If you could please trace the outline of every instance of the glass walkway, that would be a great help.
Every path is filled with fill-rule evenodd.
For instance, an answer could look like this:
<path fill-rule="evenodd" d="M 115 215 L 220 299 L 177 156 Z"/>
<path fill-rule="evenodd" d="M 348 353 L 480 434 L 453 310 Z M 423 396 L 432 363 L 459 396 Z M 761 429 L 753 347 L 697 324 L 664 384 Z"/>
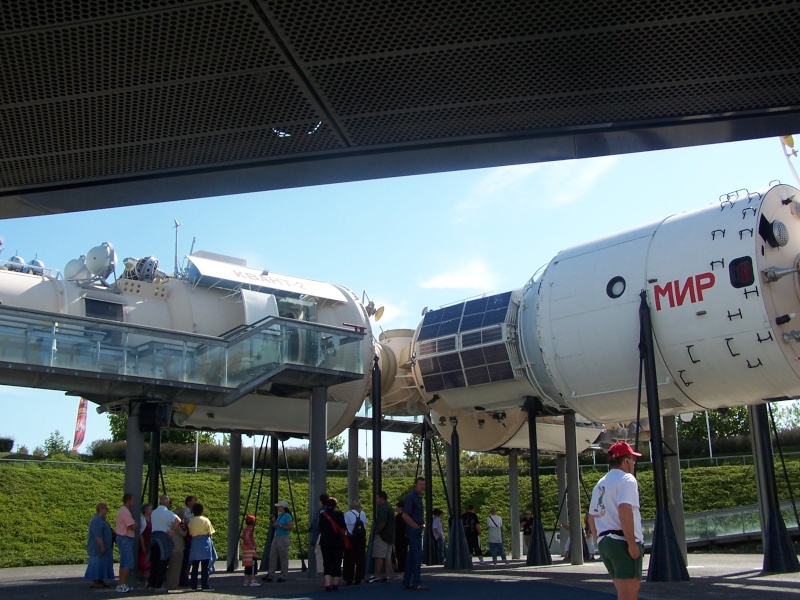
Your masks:
<path fill-rule="evenodd" d="M 61 390 L 102 403 L 124 397 L 136 397 L 219 406 L 228 405 L 269 382 L 277 382 L 288 388 L 325 387 L 364 378 L 362 346 L 365 332 L 271 316 L 250 326 L 242 326 L 218 337 L 185 333 L 97 319 L 42 312 L 0 305 L 0 384 Z"/>

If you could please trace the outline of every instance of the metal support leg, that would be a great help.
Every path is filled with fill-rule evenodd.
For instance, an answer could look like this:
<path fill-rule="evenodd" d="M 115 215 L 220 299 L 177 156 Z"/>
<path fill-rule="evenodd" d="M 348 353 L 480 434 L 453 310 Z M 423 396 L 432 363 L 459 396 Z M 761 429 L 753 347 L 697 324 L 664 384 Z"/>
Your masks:
<path fill-rule="evenodd" d="M 570 558 L 571 565 L 584 565 L 583 549 L 583 512 L 581 508 L 577 440 L 576 419 L 574 413 L 566 413 L 564 417 L 567 475 L 567 492 L 569 525 L 571 545 Z"/>
<path fill-rule="evenodd" d="M 276 513 L 276 509 L 274 505 L 278 502 L 278 490 L 280 470 L 279 455 L 279 439 L 274 433 L 270 437 L 270 487 L 269 504 L 266 512 L 268 516 L 265 520 L 265 523 L 269 523 L 269 517 Z M 274 539 L 275 529 L 268 526 L 267 535 L 267 539 L 265 544 L 261 562 L 264 571 L 266 571 L 269 561 L 269 556 L 273 539 Z"/>
<path fill-rule="evenodd" d="M 161 454 L 161 439 L 160 430 L 150 433 L 149 476 L 148 502 L 152 505 L 154 509 L 159 506 L 159 484 L 161 469 L 160 452 Z"/>
<path fill-rule="evenodd" d="M 567 492 L 567 459 L 565 454 L 557 454 L 556 459 L 557 493 L 558 493 L 557 499 L 559 508 L 559 512 L 556 526 L 559 533 L 559 556 L 565 556 L 566 550 L 566 544 L 569 539 L 569 534 L 567 508 L 565 500 Z"/>
<path fill-rule="evenodd" d="M 642 291 L 640 296 L 641 300 L 639 312 L 640 322 L 640 350 L 643 355 L 648 414 L 651 431 L 651 458 L 653 467 L 656 507 L 656 515 L 651 554 L 648 571 L 648 581 L 672 582 L 689 580 L 687 568 L 675 536 L 674 530 L 668 507 L 661 421 L 659 406 L 655 357 L 655 349 L 652 331 L 652 326 L 646 291 Z"/>
<path fill-rule="evenodd" d="M 510 515 L 509 515 L 511 530 L 511 559 L 520 559 L 520 528 L 519 491 L 519 480 L 517 454 L 517 450 L 512 450 L 508 456 L 509 462 L 509 483 Z"/>
<path fill-rule="evenodd" d="M 359 441 L 358 430 L 354 425 L 349 428 L 348 451 L 348 499 L 358 498 L 359 494 L 359 467 L 358 444 Z"/>
<path fill-rule="evenodd" d="M 144 433 L 140 431 L 140 424 L 139 415 L 140 403 L 132 400 L 130 403 L 126 442 L 125 461 L 124 493 L 132 493 L 135 500 L 131 510 L 132 515 L 136 523 L 139 523 L 141 501 L 143 490 L 142 482 L 144 469 Z M 139 529 L 137 526 L 134 533 L 134 548 L 139 549 Z"/>
<path fill-rule="evenodd" d="M 532 495 L 533 528 L 531 537 L 531 541 L 525 565 L 534 566 L 552 565 L 552 560 L 544 533 L 541 512 L 541 502 L 539 478 L 539 468 L 538 445 L 536 426 L 536 417 L 542 410 L 541 400 L 534 397 L 528 397 L 523 406 L 528 415 L 528 424 L 530 455 L 530 472 Z"/>
<path fill-rule="evenodd" d="M 668 449 L 675 451 L 670 453 L 665 458 L 667 472 L 668 486 L 669 513 L 671 517 L 677 543 L 686 564 L 688 564 L 688 556 L 686 543 L 684 510 L 682 490 L 678 434 L 676 416 L 663 416 L 663 425 L 664 441 Z"/>
<path fill-rule="evenodd" d="M 381 372 L 379 364 L 379 359 L 375 355 L 372 371 L 372 394 L 371 398 L 373 411 L 372 435 L 373 439 L 373 502 L 377 513 L 377 505 L 375 499 L 377 492 L 382 490 L 382 471 L 381 422 L 382 412 L 381 379 Z"/>
<path fill-rule="evenodd" d="M 759 502 L 764 553 L 763 573 L 787 573 L 800 571 L 800 564 L 784 522 L 779 503 L 774 469 L 772 443 L 769 430 L 767 405 L 762 404 L 749 407 L 750 423 Z"/>
<path fill-rule="evenodd" d="M 424 534 L 423 558 L 426 565 L 433 565 L 438 563 L 437 556 L 436 542 L 432 531 L 433 491 L 432 448 L 432 431 L 425 420 L 422 428 L 423 444 L 424 466 L 424 475 L 426 479 L 425 500 L 425 512 L 426 526 Z"/>
<path fill-rule="evenodd" d="M 227 572 L 233 572 L 238 566 L 239 532 L 241 509 L 241 469 L 242 433 L 230 433 L 229 460 L 228 518 L 227 545 Z"/>
<path fill-rule="evenodd" d="M 326 491 L 326 478 L 327 456 L 326 448 L 327 430 L 327 388 L 321 387 L 312 388 L 309 434 L 309 494 L 307 523 L 312 523 L 319 504 L 318 499 L 321 494 Z M 313 542 L 309 538 L 308 545 L 308 557 L 314 552 Z M 317 572 L 309 567 L 309 577 L 315 577 Z"/>
<path fill-rule="evenodd" d="M 450 527 L 450 543 L 447 549 L 444 570 L 455 570 L 472 569 L 472 559 L 470 555 L 462 522 L 460 518 L 461 497 L 459 461 L 460 457 L 460 444 L 457 429 L 457 419 L 451 417 L 452 432 L 450 443 L 450 453 L 447 458 L 448 466 L 452 464 L 453 480 L 453 486 L 451 490 L 451 495 L 454 513 Z"/>

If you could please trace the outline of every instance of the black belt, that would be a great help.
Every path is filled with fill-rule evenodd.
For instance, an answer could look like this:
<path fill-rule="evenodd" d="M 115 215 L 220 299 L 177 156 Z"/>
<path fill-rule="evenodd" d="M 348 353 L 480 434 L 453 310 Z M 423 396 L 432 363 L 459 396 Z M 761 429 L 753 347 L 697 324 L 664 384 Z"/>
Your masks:
<path fill-rule="evenodd" d="M 598 534 L 598 538 L 600 538 L 610 534 L 616 535 L 624 538 L 625 536 L 624 532 L 621 530 L 606 530 L 604 531 L 603 531 Z"/>

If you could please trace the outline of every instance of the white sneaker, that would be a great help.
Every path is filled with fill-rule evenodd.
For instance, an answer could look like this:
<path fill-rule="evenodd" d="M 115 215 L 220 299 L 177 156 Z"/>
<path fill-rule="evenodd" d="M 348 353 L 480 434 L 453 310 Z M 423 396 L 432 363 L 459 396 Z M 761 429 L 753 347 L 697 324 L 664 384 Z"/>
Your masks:
<path fill-rule="evenodd" d="M 250 582 L 249 586 L 252 587 L 261 587 L 261 584 L 254 580 Z"/>
<path fill-rule="evenodd" d="M 132 588 L 128 586 L 123 584 L 124 585 L 118 585 L 116 588 L 116 592 L 122 593 L 126 593 L 131 591 Z"/>

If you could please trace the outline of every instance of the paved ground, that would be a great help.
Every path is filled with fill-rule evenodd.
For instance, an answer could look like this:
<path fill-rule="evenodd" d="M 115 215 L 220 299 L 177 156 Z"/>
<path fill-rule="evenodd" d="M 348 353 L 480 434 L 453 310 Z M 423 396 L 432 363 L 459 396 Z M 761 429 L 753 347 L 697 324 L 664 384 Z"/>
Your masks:
<path fill-rule="evenodd" d="M 549 567 L 527 567 L 521 561 L 512 561 L 510 566 L 476 567 L 472 571 L 446 572 L 440 567 L 423 567 L 423 582 L 431 588 L 430 592 L 410 592 L 401 590 L 401 580 L 380 584 L 341 587 L 338 597 L 359 598 L 405 598 L 422 593 L 423 597 L 454 598 L 461 600 L 487 600 L 501 592 L 503 598 L 541 597 L 550 600 L 613 600 L 616 595 L 601 563 L 592 562 L 578 567 L 558 561 Z M 690 581 L 678 583 L 643 583 L 641 596 L 642 600 L 695 600 L 713 598 L 728 600 L 771 600 L 779 598 L 800 597 L 800 573 L 773 575 L 761 575 L 762 555 L 716 554 L 691 554 L 689 562 Z M 7 600 L 60 599 L 69 600 L 151 596 L 144 590 L 135 590 L 130 594 L 117 594 L 114 589 L 92 590 L 82 578 L 85 566 L 56 566 L 0 569 L 0 599 Z M 293 560 L 288 582 L 265 584 L 260 588 L 242 588 L 242 573 L 217 573 L 210 578 L 214 590 L 209 592 L 194 592 L 184 589 L 172 591 L 162 597 L 188 596 L 192 600 L 217 600 L 262 598 L 299 599 L 330 597 L 321 586 L 321 579 L 311 580 Z"/>

